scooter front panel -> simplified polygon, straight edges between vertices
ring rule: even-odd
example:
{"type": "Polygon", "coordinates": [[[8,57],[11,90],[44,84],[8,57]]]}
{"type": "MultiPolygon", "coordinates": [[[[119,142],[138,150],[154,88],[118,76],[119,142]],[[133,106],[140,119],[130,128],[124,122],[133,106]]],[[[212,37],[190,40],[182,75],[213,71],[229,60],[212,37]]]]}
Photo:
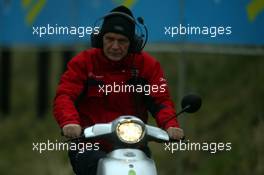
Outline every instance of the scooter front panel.
{"type": "Polygon", "coordinates": [[[108,154],[106,158],[100,159],[99,163],[98,164],[98,168],[97,175],[157,175],[156,167],[154,161],[146,156],[144,152],[140,150],[134,149],[119,149],[113,151],[108,154]]]}

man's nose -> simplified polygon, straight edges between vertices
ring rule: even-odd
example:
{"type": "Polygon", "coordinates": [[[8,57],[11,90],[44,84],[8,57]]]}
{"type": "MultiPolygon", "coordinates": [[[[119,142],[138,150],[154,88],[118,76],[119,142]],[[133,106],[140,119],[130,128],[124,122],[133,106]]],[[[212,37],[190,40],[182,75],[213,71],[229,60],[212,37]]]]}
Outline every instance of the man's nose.
{"type": "Polygon", "coordinates": [[[112,48],[115,49],[119,49],[119,44],[117,40],[115,40],[112,45],[112,48]]]}

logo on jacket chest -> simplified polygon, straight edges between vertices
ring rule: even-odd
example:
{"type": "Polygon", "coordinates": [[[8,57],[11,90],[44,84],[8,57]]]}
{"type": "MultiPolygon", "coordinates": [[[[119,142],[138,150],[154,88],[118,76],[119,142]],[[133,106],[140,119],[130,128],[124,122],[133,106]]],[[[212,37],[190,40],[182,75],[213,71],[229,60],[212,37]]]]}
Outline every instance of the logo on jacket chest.
{"type": "Polygon", "coordinates": [[[130,79],[132,75],[131,74],[130,72],[124,69],[124,70],[117,71],[115,72],[97,73],[89,72],[88,75],[89,78],[92,79],[103,81],[106,84],[115,82],[119,83],[117,82],[125,82],[129,79],[130,79]]]}

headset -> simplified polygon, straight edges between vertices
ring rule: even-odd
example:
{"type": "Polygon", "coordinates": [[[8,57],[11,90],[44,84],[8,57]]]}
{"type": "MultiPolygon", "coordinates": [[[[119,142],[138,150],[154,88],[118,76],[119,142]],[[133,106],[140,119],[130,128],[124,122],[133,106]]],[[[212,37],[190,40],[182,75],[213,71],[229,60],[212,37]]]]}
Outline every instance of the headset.
{"type": "MultiPolygon", "coordinates": [[[[94,26],[100,21],[103,20],[108,17],[113,16],[121,16],[127,19],[133,23],[135,24],[135,34],[131,43],[130,44],[129,52],[132,53],[139,53],[142,51],[146,44],[148,39],[148,30],[146,26],[142,17],[138,17],[136,22],[136,20],[134,18],[127,14],[122,12],[110,12],[110,13],[102,17],[95,21],[94,26]],[[136,34],[137,30],[137,26],[138,27],[140,34],[136,34]],[[143,31],[141,25],[144,29],[144,34],[143,31]]],[[[91,35],[91,46],[95,48],[103,48],[103,37],[100,31],[98,32],[100,33],[94,33],[94,31],[91,35]]]]}

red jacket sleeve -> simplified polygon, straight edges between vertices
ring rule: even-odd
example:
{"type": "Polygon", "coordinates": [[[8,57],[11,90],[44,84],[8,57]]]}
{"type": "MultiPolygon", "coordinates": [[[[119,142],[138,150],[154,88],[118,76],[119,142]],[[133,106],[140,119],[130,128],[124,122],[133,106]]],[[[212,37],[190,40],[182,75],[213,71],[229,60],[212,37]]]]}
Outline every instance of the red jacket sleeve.
{"type": "Polygon", "coordinates": [[[84,86],[84,84],[87,78],[86,69],[87,59],[84,55],[84,52],[81,53],[75,57],[68,63],[66,72],[62,75],[60,82],[57,89],[56,94],[53,105],[53,112],[54,116],[58,123],[61,128],[65,125],[68,124],[80,124],[80,120],[78,112],[76,108],[75,107],[74,103],[80,94],[83,90],[84,86]]]}
{"type": "Polygon", "coordinates": [[[147,79],[149,84],[152,88],[152,90],[150,94],[150,97],[155,108],[155,113],[153,114],[159,127],[166,129],[170,127],[179,127],[179,124],[176,118],[176,114],[176,110],[175,109],[174,104],[169,93],[169,90],[167,82],[164,76],[164,74],[159,62],[147,54],[143,56],[147,57],[144,68],[147,79]],[[168,121],[169,118],[173,117],[174,115],[175,117],[175,118],[172,119],[168,121]]]}

